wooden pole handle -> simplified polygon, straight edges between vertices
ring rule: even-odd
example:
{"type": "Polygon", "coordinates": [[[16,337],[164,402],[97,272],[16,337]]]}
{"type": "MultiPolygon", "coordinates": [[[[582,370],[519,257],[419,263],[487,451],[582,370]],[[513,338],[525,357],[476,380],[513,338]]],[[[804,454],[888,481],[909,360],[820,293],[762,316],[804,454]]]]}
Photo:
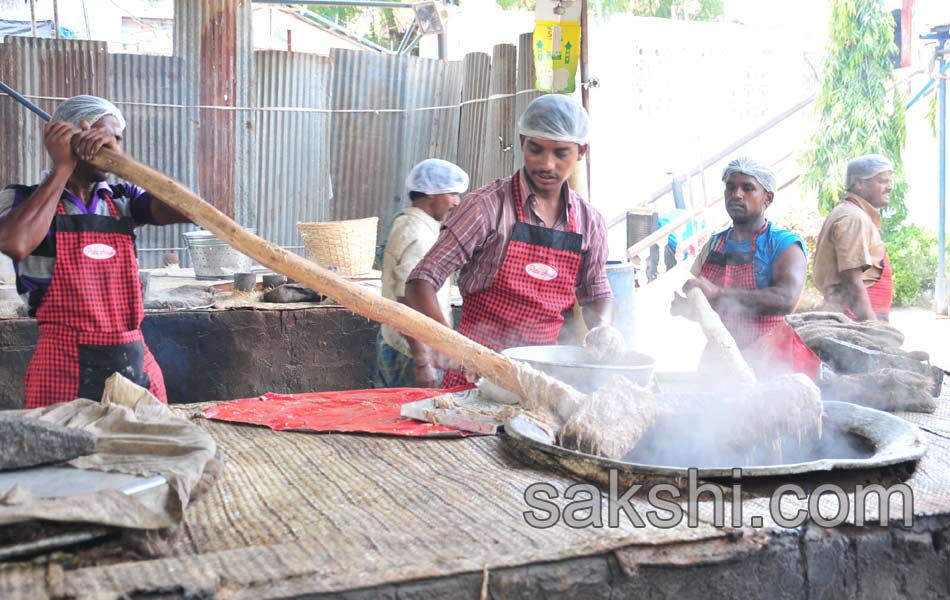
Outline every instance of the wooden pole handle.
{"type": "Polygon", "coordinates": [[[700,326],[712,349],[723,362],[723,366],[728,374],[734,377],[738,382],[752,384],[756,382],[755,374],[742,355],[734,338],[710,304],[703,292],[697,287],[693,287],[686,292],[686,296],[689,302],[693,315],[700,326]]]}
{"type": "Polygon", "coordinates": [[[155,197],[184,214],[238,251],[281,274],[285,275],[333,299],[346,308],[371,320],[385,324],[423,343],[462,364],[467,370],[487,378],[516,395],[523,393],[517,381],[515,365],[499,353],[483,346],[407,306],[382,297],[338,276],[314,263],[250,233],[226,215],[200,198],[180,183],[119,153],[103,148],[89,162],[103,170],[148,190],[155,197]]]}

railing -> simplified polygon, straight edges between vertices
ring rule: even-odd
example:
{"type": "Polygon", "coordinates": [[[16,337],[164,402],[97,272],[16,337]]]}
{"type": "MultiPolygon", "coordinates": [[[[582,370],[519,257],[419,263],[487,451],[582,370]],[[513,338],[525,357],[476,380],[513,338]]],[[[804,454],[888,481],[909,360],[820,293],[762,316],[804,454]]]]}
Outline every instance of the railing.
{"type": "MultiPolygon", "coordinates": [[[[770,164],[776,172],[779,191],[791,185],[800,175],[796,159],[799,150],[805,144],[813,128],[811,113],[804,110],[814,103],[816,97],[813,93],[701,162],[685,174],[674,178],[671,183],[653,192],[641,206],[658,208],[673,195],[673,183],[682,183],[689,191],[686,213],[677,217],[629,247],[627,251],[628,261],[639,265],[637,280],[641,287],[661,276],[667,269],[664,257],[669,234],[680,233],[674,257],[678,263],[697,253],[710,235],[722,229],[731,222],[724,209],[719,176],[725,162],[743,153],[748,153],[770,164]],[[707,191],[707,174],[714,171],[717,193],[710,195],[707,191]],[[699,203],[693,202],[692,186],[699,179],[699,203]],[[691,223],[691,235],[685,237],[686,226],[691,223]],[[784,152],[775,157],[774,148],[779,148],[784,152]],[[651,257],[651,251],[656,245],[659,250],[651,257]],[[699,222],[698,217],[703,217],[704,223],[699,222]]],[[[908,85],[913,77],[922,73],[917,67],[895,70],[895,86],[899,89],[908,85]]],[[[608,220],[608,229],[627,221],[627,211],[608,220]]]]}

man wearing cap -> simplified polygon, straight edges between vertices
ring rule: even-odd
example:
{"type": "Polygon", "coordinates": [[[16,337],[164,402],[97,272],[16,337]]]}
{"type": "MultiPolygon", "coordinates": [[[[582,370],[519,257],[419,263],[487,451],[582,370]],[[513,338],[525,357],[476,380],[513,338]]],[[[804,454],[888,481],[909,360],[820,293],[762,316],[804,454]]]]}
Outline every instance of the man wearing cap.
{"type": "Polygon", "coordinates": [[[768,333],[795,309],[804,285],[806,266],[805,245],[796,233],[774,227],[765,217],[765,211],[773,201],[776,184],[775,175],[769,167],[758,161],[745,157],[732,160],[723,171],[725,209],[734,223],[729,228],[713,235],[699,253],[690,271],[695,277],[685,282],[684,291],[694,287],[701,289],[741,349],[768,333]]]}
{"type": "MultiPolygon", "coordinates": [[[[416,165],[405,180],[412,205],[402,210],[394,219],[384,244],[382,263],[382,296],[406,304],[406,278],[437,240],[441,224],[459,203],[461,194],[467,190],[469,182],[468,174],[454,163],[438,159],[427,159],[416,165]]],[[[415,369],[409,342],[401,333],[383,324],[377,337],[377,366],[373,382],[378,387],[415,387],[415,369]]],[[[449,301],[450,284],[447,280],[436,294],[440,313],[445,323],[451,323],[451,309],[449,301]]]]}
{"type": "MultiPolygon", "coordinates": [[[[568,96],[553,94],[534,99],[519,120],[520,141],[524,156],[524,167],[510,177],[492,182],[470,193],[444,224],[436,244],[408,277],[407,296],[410,306],[447,325],[436,303],[436,293],[453,271],[460,270],[458,283],[463,299],[459,332],[497,351],[514,346],[556,344],[564,313],[577,302],[582,306],[586,323],[592,328],[608,324],[612,297],[606,274],[606,229],[604,217],[565,183],[588,148],[588,118],[585,110],[568,96]]],[[[417,385],[428,385],[435,379],[430,350],[420,345],[414,352],[417,385]]],[[[445,388],[467,383],[461,371],[447,371],[441,387],[445,388]]]]}
{"type": "Polygon", "coordinates": [[[26,409],[82,398],[100,399],[106,379],[115,372],[148,389],[163,402],[167,402],[162,373],[143,340],[140,326],[143,316],[142,288],[134,244],[136,225],[187,222],[187,218],[139,188],[128,184],[108,185],[105,174],[87,162],[103,147],[118,151],[126,121],[119,110],[109,101],[93,96],[77,96],[62,102],[44,129],[44,143],[53,165],[38,186],[10,185],[0,193],[0,251],[14,259],[17,271],[17,287],[39,324],[39,340],[25,377],[26,409]]]}
{"type": "Polygon", "coordinates": [[[846,196],[827,216],[818,238],[813,269],[814,286],[824,295],[826,307],[843,312],[855,320],[887,320],[893,297],[892,271],[881,234],[881,209],[888,206],[893,188],[893,164],[888,158],[875,154],[868,154],[849,161],[846,172],[846,196]]]}

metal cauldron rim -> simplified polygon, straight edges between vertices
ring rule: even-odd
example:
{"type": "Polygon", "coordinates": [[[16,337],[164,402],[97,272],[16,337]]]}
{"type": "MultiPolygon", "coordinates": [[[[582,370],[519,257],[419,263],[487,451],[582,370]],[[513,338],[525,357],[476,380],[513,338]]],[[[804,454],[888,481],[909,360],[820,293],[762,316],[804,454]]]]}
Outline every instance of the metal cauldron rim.
{"type": "Polygon", "coordinates": [[[585,356],[592,358],[582,347],[569,345],[539,345],[535,346],[523,346],[508,348],[500,352],[508,358],[519,361],[561,367],[595,369],[610,371],[627,371],[639,369],[648,369],[652,370],[655,366],[655,359],[648,355],[634,351],[627,351],[623,356],[635,359],[635,362],[625,363],[602,364],[595,361],[587,362],[580,362],[569,360],[547,360],[536,358],[532,354],[543,355],[547,353],[579,352],[585,356]]]}
{"type": "MultiPolygon", "coordinates": [[[[820,472],[841,469],[871,469],[919,460],[927,451],[920,429],[915,425],[887,412],[843,402],[825,401],[824,406],[824,420],[827,425],[834,424],[850,433],[863,437],[875,447],[875,453],[869,458],[825,458],[813,461],[775,465],[741,467],[743,477],[760,477],[820,472]]],[[[634,463],[610,459],[571,450],[556,445],[542,429],[520,414],[505,425],[505,435],[517,445],[523,444],[541,451],[557,460],[564,468],[582,475],[592,469],[615,469],[633,474],[688,478],[689,468],[634,463]]],[[[733,467],[697,468],[697,478],[718,478],[731,477],[733,467]]]]}

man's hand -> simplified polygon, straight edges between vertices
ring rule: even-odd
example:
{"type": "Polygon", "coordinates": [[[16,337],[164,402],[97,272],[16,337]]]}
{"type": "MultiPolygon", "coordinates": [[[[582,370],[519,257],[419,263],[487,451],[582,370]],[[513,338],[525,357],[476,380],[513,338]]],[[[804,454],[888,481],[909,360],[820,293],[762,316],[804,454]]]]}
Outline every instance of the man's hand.
{"type": "Polygon", "coordinates": [[[98,128],[92,128],[86,120],[80,120],[81,131],[75,137],[76,156],[85,161],[92,159],[99,150],[104,147],[114,151],[119,151],[118,141],[113,133],[106,129],[98,128]]]}
{"type": "Polygon", "coordinates": [[[54,169],[60,168],[71,172],[76,168],[77,160],[71,148],[71,138],[81,131],[68,122],[55,121],[44,124],[44,144],[54,164],[54,169]]]}
{"type": "Polygon", "coordinates": [[[422,363],[414,362],[414,374],[415,386],[421,388],[429,388],[436,389],[440,387],[440,380],[433,365],[429,363],[422,363]]]}
{"type": "Polygon", "coordinates": [[[698,287],[703,293],[709,301],[713,301],[720,297],[722,293],[722,289],[705,278],[700,276],[686,281],[683,287],[683,291],[684,293],[693,288],[698,287]]]}

